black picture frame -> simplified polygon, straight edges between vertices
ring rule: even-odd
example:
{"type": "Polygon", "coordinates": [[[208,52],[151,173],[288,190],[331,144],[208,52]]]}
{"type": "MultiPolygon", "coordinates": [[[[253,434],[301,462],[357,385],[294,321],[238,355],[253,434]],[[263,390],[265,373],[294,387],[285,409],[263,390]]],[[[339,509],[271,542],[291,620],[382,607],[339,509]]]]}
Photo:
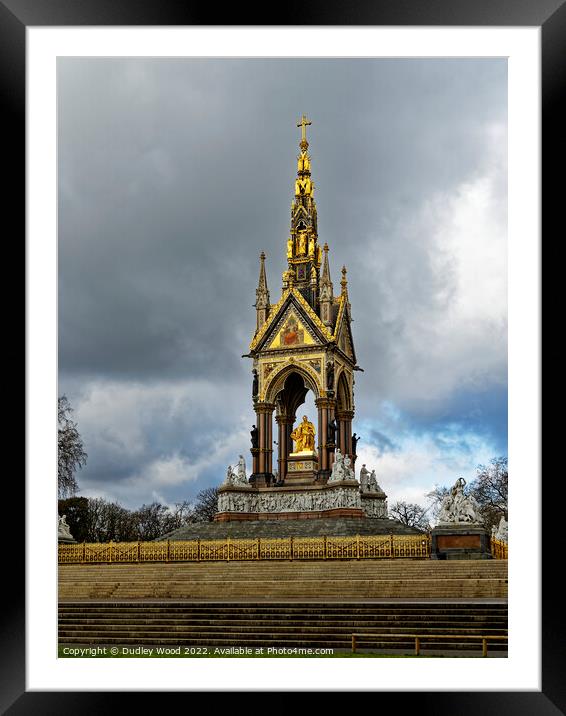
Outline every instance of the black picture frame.
{"type": "MultiPolygon", "coordinates": [[[[540,26],[542,43],[542,109],[543,230],[561,226],[557,216],[563,202],[564,182],[552,180],[563,175],[565,117],[560,101],[566,82],[566,0],[377,0],[345,3],[313,0],[307,4],[289,2],[270,17],[265,7],[251,3],[221,7],[222,23],[216,22],[220,9],[210,5],[167,0],[0,0],[0,85],[3,102],[4,148],[9,153],[9,179],[4,192],[5,205],[25,236],[25,132],[26,28],[32,26],[57,26],[280,25],[293,25],[296,19],[302,25],[463,26],[540,26]]],[[[383,710],[390,697],[397,710],[455,716],[521,714],[552,715],[565,712],[566,700],[562,606],[559,591],[554,588],[550,560],[543,559],[542,628],[542,690],[538,692],[420,692],[380,693],[378,707],[383,710]]],[[[158,693],[58,692],[26,692],[24,565],[22,559],[23,538],[17,539],[18,549],[5,549],[5,569],[11,578],[7,601],[1,613],[2,633],[0,707],[5,714],[91,714],[136,707],[131,699],[142,696],[145,711],[157,706],[158,693]]],[[[556,524],[550,504],[563,504],[563,480],[557,480],[543,495],[543,545],[558,544],[550,533],[556,524]]],[[[10,504],[25,504],[24,480],[11,484],[10,504]]]]}

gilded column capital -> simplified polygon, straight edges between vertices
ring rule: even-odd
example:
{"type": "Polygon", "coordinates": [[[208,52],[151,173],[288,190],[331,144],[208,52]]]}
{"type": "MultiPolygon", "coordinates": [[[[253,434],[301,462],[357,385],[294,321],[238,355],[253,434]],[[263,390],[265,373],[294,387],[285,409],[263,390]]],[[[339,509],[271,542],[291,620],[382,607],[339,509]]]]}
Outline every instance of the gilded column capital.
{"type": "Polygon", "coordinates": [[[335,408],[336,404],[336,399],[327,397],[321,397],[314,400],[316,408],[335,408]]]}
{"type": "Polygon", "coordinates": [[[257,413],[268,413],[273,411],[276,407],[274,403],[265,402],[261,402],[257,401],[254,406],[257,413]]]}
{"type": "Polygon", "coordinates": [[[293,416],[283,415],[277,415],[275,418],[276,423],[279,424],[288,424],[292,425],[294,422],[294,418],[293,416]]]}
{"type": "Polygon", "coordinates": [[[337,410],[336,413],[336,418],[340,420],[352,420],[354,416],[354,411],[352,410],[337,410]]]}

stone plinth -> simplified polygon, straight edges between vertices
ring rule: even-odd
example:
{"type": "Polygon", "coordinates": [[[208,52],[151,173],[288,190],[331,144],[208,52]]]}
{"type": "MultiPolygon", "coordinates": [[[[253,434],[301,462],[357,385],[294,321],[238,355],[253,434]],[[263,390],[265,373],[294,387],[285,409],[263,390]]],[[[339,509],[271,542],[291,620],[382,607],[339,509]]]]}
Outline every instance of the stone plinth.
{"type": "Polygon", "coordinates": [[[366,516],[372,518],[379,518],[386,519],[388,515],[387,498],[386,494],[382,491],[370,492],[366,491],[361,493],[361,502],[363,510],[366,516]]]}
{"type": "Polygon", "coordinates": [[[295,484],[291,486],[273,487],[233,486],[220,488],[218,498],[218,512],[215,516],[215,521],[277,519],[308,519],[326,517],[364,517],[358,482],[349,480],[330,484],[295,484]]]}
{"type": "Polygon", "coordinates": [[[362,509],[348,508],[336,508],[327,510],[291,512],[267,513],[246,513],[220,512],[215,515],[214,520],[219,522],[236,521],[279,520],[302,520],[332,518],[347,518],[360,519],[366,516],[362,509]]]}
{"type": "Polygon", "coordinates": [[[453,524],[440,524],[432,530],[431,559],[491,559],[490,537],[486,529],[480,525],[455,523],[453,524]]]}
{"type": "Polygon", "coordinates": [[[291,453],[287,459],[287,474],[285,475],[284,484],[301,485],[311,484],[315,482],[318,470],[318,457],[316,453],[312,451],[303,451],[305,452],[291,453]]]}

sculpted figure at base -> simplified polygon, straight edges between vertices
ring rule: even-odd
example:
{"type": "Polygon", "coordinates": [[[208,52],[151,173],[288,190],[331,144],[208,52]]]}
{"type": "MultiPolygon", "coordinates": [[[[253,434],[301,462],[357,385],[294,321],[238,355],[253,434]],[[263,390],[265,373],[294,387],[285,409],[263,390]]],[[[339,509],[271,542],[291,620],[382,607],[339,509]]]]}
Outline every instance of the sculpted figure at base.
{"type": "Polygon", "coordinates": [[[335,459],[332,468],[331,474],[329,478],[329,482],[340,481],[345,479],[344,457],[341,452],[340,448],[336,448],[335,459]]]}
{"type": "Polygon", "coordinates": [[[58,528],[58,540],[69,540],[74,541],[74,539],[70,532],[69,526],[66,520],[66,516],[65,514],[59,517],[58,528]]]}
{"type": "Polygon", "coordinates": [[[483,520],[480,513],[479,506],[473,496],[464,494],[465,479],[460,476],[450,490],[450,493],[443,499],[438,518],[439,524],[452,524],[457,523],[482,524],[483,520]]]}
{"type": "Polygon", "coordinates": [[[377,482],[376,476],[375,469],[373,469],[369,478],[368,482],[368,486],[370,491],[376,491],[374,492],[380,491],[380,488],[377,482]]]}
{"type": "Polygon", "coordinates": [[[314,452],[315,446],[315,429],[313,424],[308,419],[305,414],[302,421],[295,430],[293,430],[290,436],[296,443],[295,452],[314,452]]]}
{"type": "Polygon", "coordinates": [[[369,479],[370,473],[368,469],[366,468],[366,464],[362,464],[360,471],[360,485],[362,491],[367,491],[369,486],[369,479]]]}
{"type": "Polygon", "coordinates": [[[345,479],[351,480],[355,480],[355,474],[352,465],[351,459],[349,455],[345,455],[343,464],[344,466],[345,479]]]}
{"type": "Polygon", "coordinates": [[[227,470],[226,477],[224,483],[224,485],[234,485],[236,482],[237,477],[231,465],[228,465],[227,470]]]}
{"type": "Polygon", "coordinates": [[[503,515],[500,520],[499,524],[497,528],[494,526],[492,529],[492,536],[496,539],[504,542],[508,542],[508,523],[503,515]]]}
{"type": "Polygon", "coordinates": [[[243,455],[239,455],[237,476],[239,484],[248,484],[246,473],[245,459],[244,459],[243,455]]]}

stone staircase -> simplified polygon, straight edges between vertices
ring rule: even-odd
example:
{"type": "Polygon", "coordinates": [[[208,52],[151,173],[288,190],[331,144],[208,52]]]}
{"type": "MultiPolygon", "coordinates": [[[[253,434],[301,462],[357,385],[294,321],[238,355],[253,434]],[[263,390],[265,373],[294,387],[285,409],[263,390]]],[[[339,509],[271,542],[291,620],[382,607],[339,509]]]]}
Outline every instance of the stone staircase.
{"type": "Polygon", "coordinates": [[[271,561],[83,564],[59,565],[59,601],[96,600],[253,600],[313,600],[424,599],[507,599],[507,562],[503,560],[444,561],[399,559],[389,560],[271,561]]]}
{"type": "Polygon", "coordinates": [[[407,526],[394,519],[384,518],[333,518],[273,520],[268,519],[262,520],[196,523],[187,525],[162,536],[154,541],[173,540],[220,539],[233,538],[304,537],[374,535],[418,535],[422,533],[412,527],[407,526]]]}
{"type": "MultiPolygon", "coordinates": [[[[507,636],[507,603],[500,602],[443,603],[439,602],[357,603],[338,601],[330,603],[296,602],[217,603],[193,602],[68,602],[59,604],[59,643],[63,645],[128,645],[206,647],[210,652],[216,647],[241,646],[327,648],[350,650],[352,633],[377,634],[381,636],[360,641],[358,649],[414,651],[414,640],[397,635],[406,634],[421,635],[421,650],[431,653],[463,651],[472,655],[481,655],[481,641],[426,639],[427,635],[475,636],[480,635],[507,636]]],[[[489,643],[489,652],[506,653],[507,641],[489,643]]]]}

